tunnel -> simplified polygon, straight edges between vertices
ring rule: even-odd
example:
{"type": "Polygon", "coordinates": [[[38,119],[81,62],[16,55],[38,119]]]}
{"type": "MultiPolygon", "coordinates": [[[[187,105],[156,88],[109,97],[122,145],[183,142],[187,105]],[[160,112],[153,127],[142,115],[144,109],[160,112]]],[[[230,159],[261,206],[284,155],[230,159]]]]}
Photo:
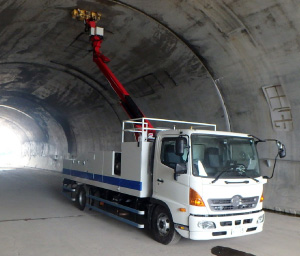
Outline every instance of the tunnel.
{"type": "MultiPolygon", "coordinates": [[[[277,160],[274,176],[264,187],[264,208],[278,212],[300,215],[300,190],[299,153],[300,129],[299,102],[300,28],[300,3],[290,0],[253,0],[187,1],[175,0],[171,1],[105,0],[76,1],[0,0],[0,165],[4,168],[23,168],[44,169],[61,173],[64,159],[73,158],[83,153],[104,150],[121,150],[121,125],[128,117],[119,103],[119,99],[93,60],[92,48],[83,21],[73,20],[70,12],[75,8],[101,12],[101,19],[97,24],[104,28],[104,39],[101,50],[110,60],[108,66],[125,87],[135,102],[147,117],[217,124],[217,130],[246,133],[262,139],[277,139],[286,145],[287,157],[277,160]]],[[[275,156],[273,151],[264,149],[260,153],[260,167],[266,175],[271,175],[275,156]]]]}

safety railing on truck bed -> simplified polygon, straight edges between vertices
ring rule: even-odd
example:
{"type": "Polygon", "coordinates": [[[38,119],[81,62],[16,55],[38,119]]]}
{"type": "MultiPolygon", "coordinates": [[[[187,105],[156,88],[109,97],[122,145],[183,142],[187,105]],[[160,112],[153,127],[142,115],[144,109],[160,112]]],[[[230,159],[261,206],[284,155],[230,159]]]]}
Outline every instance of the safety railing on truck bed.
{"type": "Polygon", "coordinates": [[[122,126],[122,142],[124,142],[125,136],[125,132],[133,133],[140,141],[146,141],[154,139],[156,131],[161,131],[174,129],[205,129],[210,128],[216,131],[216,125],[214,124],[203,123],[172,120],[153,118],[139,118],[137,119],[132,119],[123,121],[122,126]],[[148,127],[148,123],[152,123],[153,127],[148,127]],[[156,126],[158,128],[152,128],[156,126]],[[166,126],[168,127],[161,127],[166,126]]]}

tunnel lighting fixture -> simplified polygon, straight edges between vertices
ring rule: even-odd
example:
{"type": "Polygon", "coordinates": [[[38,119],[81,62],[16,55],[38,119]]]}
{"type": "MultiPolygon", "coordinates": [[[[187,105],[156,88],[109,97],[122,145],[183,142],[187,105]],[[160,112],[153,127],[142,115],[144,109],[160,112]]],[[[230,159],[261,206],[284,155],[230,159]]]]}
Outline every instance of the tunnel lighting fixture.
{"type": "Polygon", "coordinates": [[[4,105],[0,105],[0,107],[7,108],[7,109],[11,109],[20,113],[31,119],[34,119],[32,117],[24,112],[12,107],[4,105]]]}

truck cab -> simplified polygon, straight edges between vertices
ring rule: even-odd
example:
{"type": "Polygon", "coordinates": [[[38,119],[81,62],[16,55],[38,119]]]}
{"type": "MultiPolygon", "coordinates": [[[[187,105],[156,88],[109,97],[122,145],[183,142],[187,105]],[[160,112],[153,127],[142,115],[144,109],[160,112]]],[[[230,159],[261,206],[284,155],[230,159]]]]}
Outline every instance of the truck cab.
{"type": "MultiPolygon", "coordinates": [[[[153,170],[153,193],[152,198],[163,204],[172,217],[175,229],[181,236],[195,240],[200,240],[224,238],[256,233],[262,231],[264,216],[262,209],[263,194],[263,184],[267,182],[260,174],[259,163],[254,138],[246,134],[189,129],[161,131],[157,136],[153,170]]],[[[167,220],[162,219],[161,227],[167,226],[167,220]]]]}

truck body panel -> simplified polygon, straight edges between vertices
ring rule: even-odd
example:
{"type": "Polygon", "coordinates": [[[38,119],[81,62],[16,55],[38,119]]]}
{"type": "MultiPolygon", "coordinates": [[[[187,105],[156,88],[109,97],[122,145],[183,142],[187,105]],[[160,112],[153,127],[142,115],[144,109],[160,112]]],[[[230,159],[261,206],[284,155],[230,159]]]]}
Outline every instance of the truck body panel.
{"type": "Polygon", "coordinates": [[[133,191],[132,187],[126,187],[122,186],[120,192],[131,195],[139,197],[150,197],[152,193],[151,179],[150,160],[150,155],[153,142],[142,142],[138,144],[137,142],[122,142],[121,167],[121,173],[120,177],[124,179],[136,182],[135,188],[138,188],[133,191]]]}
{"type": "Polygon", "coordinates": [[[141,197],[150,197],[152,192],[151,180],[150,161],[149,155],[151,150],[152,142],[144,142],[139,146],[137,146],[137,142],[122,142],[121,167],[121,173],[116,175],[115,168],[116,163],[115,160],[116,151],[102,151],[93,153],[85,154],[78,156],[76,160],[69,160],[65,159],[64,162],[63,174],[70,175],[74,178],[83,183],[96,185],[98,187],[104,188],[134,196],[141,197]]]}

